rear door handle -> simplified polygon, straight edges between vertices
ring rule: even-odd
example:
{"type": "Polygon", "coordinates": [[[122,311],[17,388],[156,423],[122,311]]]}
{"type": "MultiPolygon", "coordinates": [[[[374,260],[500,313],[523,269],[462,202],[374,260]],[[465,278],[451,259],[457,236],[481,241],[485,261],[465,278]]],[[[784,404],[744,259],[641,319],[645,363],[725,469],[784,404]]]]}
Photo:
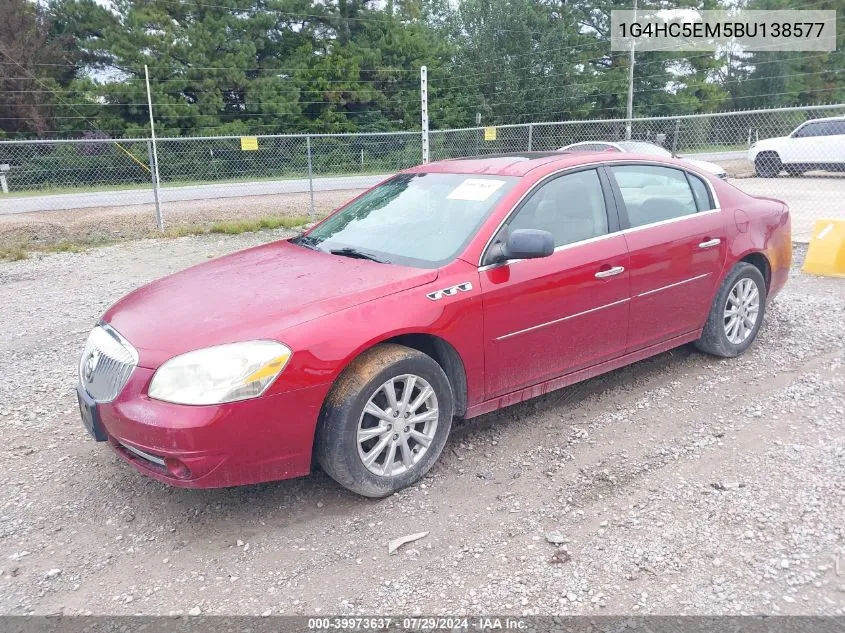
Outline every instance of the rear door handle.
{"type": "Polygon", "coordinates": [[[612,277],[620,274],[624,272],[625,268],[621,266],[615,266],[611,268],[606,270],[601,270],[595,273],[595,278],[602,279],[612,277]]]}
{"type": "Polygon", "coordinates": [[[714,238],[700,243],[698,245],[699,248],[704,249],[711,248],[719,245],[722,241],[718,238],[714,238]]]}

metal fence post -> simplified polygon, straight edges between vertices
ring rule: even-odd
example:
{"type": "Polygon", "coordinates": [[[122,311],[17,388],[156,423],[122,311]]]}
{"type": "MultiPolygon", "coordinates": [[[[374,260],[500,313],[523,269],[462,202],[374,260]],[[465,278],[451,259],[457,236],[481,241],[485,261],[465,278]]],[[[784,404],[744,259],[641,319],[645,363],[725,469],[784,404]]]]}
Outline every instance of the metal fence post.
{"type": "Polygon", "coordinates": [[[148,142],[148,151],[150,158],[150,169],[153,182],[156,216],[156,222],[158,230],[163,230],[163,220],[161,212],[158,187],[160,183],[157,154],[156,140],[149,77],[148,67],[145,64],[145,80],[148,104],[151,136],[150,142],[148,142]]]}
{"type": "Polygon", "coordinates": [[[158,170],[157,167],[151,139],[147,141],[148,157],[150,168],[150,173],[154,196],[156,223],[159,230],[162,230],[163,224],[159,196],[158,170]]]}
{"type": "Polygon", "coordinates": [[[428,105],[427,66],[421,66],[420,71],[421,116],[421,124],[422,130],[421,134],[422,154],[422,164],[429,163],[429,128],[428,105]]]}
{"type": "Polygon", "coordinates": [[[532,151],[533,147],[533,123],[529,123],[528,126],[528,148],[527,148],[529,152],[532,151]]]}
{"type": "Polygon", "coordinates": [[[677,153],[679,136],[680,128],[680,119],[676,119],[675,124],[674,134],[672,144],[672,148],[671,150],[673,154],[677,153]]]}
{"type": "Polygon", "coordinates": [[[310,204],[310,219],[312,223],[315,218],[314,191],[313,182],[313,172],[311,146],[311,139],[310,135],[306,135],[307,160],[307,164],[309,184],[310,204]]]}

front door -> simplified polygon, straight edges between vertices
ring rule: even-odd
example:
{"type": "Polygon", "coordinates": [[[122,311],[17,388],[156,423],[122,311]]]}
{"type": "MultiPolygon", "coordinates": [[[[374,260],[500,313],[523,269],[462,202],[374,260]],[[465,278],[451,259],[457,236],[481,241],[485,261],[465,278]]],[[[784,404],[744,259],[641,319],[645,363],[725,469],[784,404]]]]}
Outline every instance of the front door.
{"type": "Polygon", "coordinates": [[[626,349],[629,293],[628,255],[625,239],[619,232],[615,211],[609,215],[606,198],[612,199],[612,194],[595,169],[586,169],[550,178],[527,197],[498,234],[497,239],[506,239],[507,231],[526,228],[547,230],[553,234],[556,249],[552,256],[481,267],[480,276],[484,314],[486,395],[491,398],[620,356],[626,349]]]}

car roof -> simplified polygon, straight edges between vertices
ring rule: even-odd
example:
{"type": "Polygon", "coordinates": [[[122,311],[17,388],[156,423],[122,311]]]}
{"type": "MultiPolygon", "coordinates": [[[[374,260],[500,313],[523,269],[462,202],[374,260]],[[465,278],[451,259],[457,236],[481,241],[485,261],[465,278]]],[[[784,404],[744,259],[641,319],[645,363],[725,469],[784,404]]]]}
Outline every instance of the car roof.
{"type": "Polygon", "coordinates": [[[479,174],[521,177],[538,168],[552,165],[561,167],[572,166],[587,162],[595,162],[594,154],[603,155],[607,152],[579,152],[575,153],[557,152],[524,152],[518,153],[498,154],[445,160],[433,162],[410,169],[405,173],[446,173],[479,174]]]}
{"type": "Polygon", "coordinates": [[[809,123],[821,122],[832,121],[840,121],[845,120],[845,116],[834,116],[832,117],[828,117],[809,119],[801,124],[802,125],[809,123]]]}
{"type": "Polygon", "coordinates": [[[582,141],[569,144],[563,147],[575,147],[579,146],[595,144],[610,145],[617,145],[620,141],[596,140],[589,140],[587,141],[582,141]]]}

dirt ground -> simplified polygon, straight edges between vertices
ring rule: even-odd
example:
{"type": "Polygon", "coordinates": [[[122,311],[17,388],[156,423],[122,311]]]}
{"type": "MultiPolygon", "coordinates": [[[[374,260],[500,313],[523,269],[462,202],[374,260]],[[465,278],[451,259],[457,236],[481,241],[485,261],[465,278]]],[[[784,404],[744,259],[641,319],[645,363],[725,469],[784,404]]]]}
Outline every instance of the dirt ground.
{"type": "Polygon", "coordinates": [[[196,491],[173,489],[143,477],[85,434],[73,396],[77,359],[90,327],[111,302],[144,282],[208,258],[285,235],[268,233],[139,241],[80,253],[41,255],[21,262],[0,263],[0,481],[0,614],[456,614],[845,614],[845,280],[810,277],[795,269],[786,288],[769,309],[757,343],[741,358],[722,361],[683,347],[604,376],[456,426],[438,464],[420,484],[380,502],[353,496],[319,473],[302,479],[235,489],[196,491]],[[388,556],[387,541],[419,531],[429,535],[388,556]]]}

